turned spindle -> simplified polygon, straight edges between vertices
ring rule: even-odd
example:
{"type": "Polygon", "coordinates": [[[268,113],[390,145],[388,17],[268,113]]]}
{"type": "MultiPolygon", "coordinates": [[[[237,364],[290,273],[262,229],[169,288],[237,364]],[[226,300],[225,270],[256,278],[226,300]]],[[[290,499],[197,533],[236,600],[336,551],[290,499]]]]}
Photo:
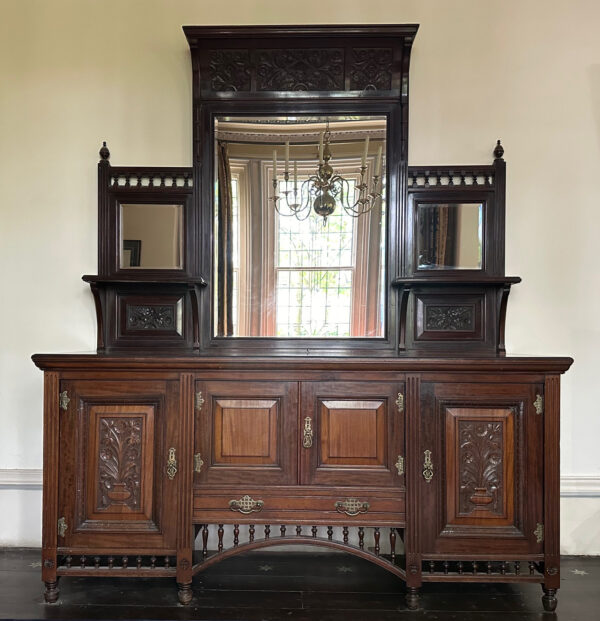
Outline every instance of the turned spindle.
{"type": "Polygon", "coordinates": [[[202,528],[202,554],[203,558],[206,558],[208,553],[208,540],[209,532],[208,525],[204,524],[202,528]]]}

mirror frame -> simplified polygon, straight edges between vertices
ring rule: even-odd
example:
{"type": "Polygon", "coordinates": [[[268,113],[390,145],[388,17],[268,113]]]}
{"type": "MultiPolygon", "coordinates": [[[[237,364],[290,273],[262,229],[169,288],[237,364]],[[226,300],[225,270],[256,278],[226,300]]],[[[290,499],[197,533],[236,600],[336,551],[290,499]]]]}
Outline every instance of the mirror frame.
{"type": "Polygon", "coordinates": [[[415,238],[413,261],[415,268],[415,273],[420,275],[426,272],[434,271],[451,274],[457,272],[470,271],[474,273],[482,273],[485,269],[485,235],[486,231],[485,222],[485,217],[487,209],[487,203],[474,200],[459,202],[455,201],[442,203],[431,200],[420,200],[413,203],[415,221],[414,222],[415,238]],[[458,265],[452,266],[448,265],[441,267],[434,265],[430,267],[423,267],[420,265],[419,256],[420,251],[425,249],[420,247],[419,241],[421,236],[419,219],[421,214],[420,211],[422,207],[443,206],[441,205],[458,207],[461,206],[474,206],[479,208],[477,215],[479,221],[479,212],[480,210],[482,223],[481,232],[481,238],[477,237],[477,241],[481,247],[481,258],[479,267],[462,267],[458,265]]]}
{"type": "Polygon", "coordinates": [[[493,226],[490,221],[492,216],[493,192],[472,192],[467,196],[463,195],[459,198],[445,191],[433,191],[431,192],[414,192],[409,195],[408,204],[408,219],[411,231],[410,242],[406,248],[407,267],[410,275],[421,278],[446,276],[453,276],[460,277],[461,273],[470,277],[489,273],[494,264],[496,258],[493,253],[494,243],[492,236],[493,226]],[[434,204],[459,204],[461,203],[478,203],[483,206],[482,247],[482,263],[481,268],[468,268],[424,269],[418,267],[418,206],[434,204]]]}
{"type": "Polygon", "coordinates": [[[226,337],[214,335],[213,301],[214,297],[214,258],[215,244],[213,224],[214,220],[214,186],[215,164],[213,156],[214,148],[214,120],[220,116],[271,116],[264,113],[264,105],[225,106],[218,104],[204,106],[202,115],[204,142],[203,157],[208,164],[202,168],[200,187],[204,188],[201,199],[202,239],[211,241],[202,246],[202,273],[210,276],[202,297],[202,320],[201,333],[204,337],[203,346],[210,350],[225,350],[229,352],[257,353],[261,352],[296,353],[301,350],[312,355],[319,354],[347,353],[372,355],[375,350],[388,354],[395,350],[397,335],[395,293],[392,287],[392,281],[399,268],[399,249],[400,194],[399,190],[401,165],[397,143],[389,141],[399,130],[394,121],[394,105],[379,103],[364,103],[360,106],[333,104],[306,107],[289,104],[278,106],[273,116],[298,115],[380,115],[386,117],[386,141],[387,145],[386,170],[386,185],[388,200],[385,237],[386,241],[385,326],[383,337],[341,337],[319,338],[289,337],[226,337]]]}
{"type": "Polygon", "coordinates": [[[469,280],[475,278],[500,276],[504,274],[505,251],[504,244],[504,183],[505,165],[503,160],[496,159],[493,166],[488,167],[487,175],[490,170],[494,172],[493,186],[460,184],[454,185],[414,185],[408,189],[406,220],[408,224],[403,255],[404,267],[403,276],[424,279],[434,279],[447,278],[453,281],[469,280]],[[418,204],[435,204],[438,203],[481,203],[483,207],[482,267],[478,269],[418,269],[417,260],[418,231],[417,210],[418,204]]]}
{"type": "Polygon", "coordinates": [[[400,252],[406,191],[408,121],[408,77],[411,47],[418,25],[377,26],[183,27],[192,52],[194,117],[194,165],[195,207],[200,215],[201,271],[208,283],[201,296],[201,350],[207,354],[252,355],[314,355],[392,356],[397,354],[399,328],[397,320],[397,293],[392,282],[400,273],[400,252]],[[220,116],[290,116],[327,116],[346,115],[386,116],[387,120],[386,186],[387,190],[385,318],[384,337],[319,338],[253,337],[219,337],[213,335],[214,257],[213,221],[214,197],[214,118],[220,116]],[[382,68],[383,80],[373,79],[373,71],[366,71],[358,59],[363,52],[384,54],[390,64],[382,68]],[[318,68],[306,63],[298,70],[308,50],[322,62],[318,68]],[[265,64],[275,71],[269,72],[268,85],[257,67],[265,64]],[[289,67],[281,61],[289,56],[297,56],[299,63],[289,67]]]}
{"type": "Polygon", "coordinates": [[[151,280],[166,281],[190,279],[198,276],[198,262],[195,250],[197,246],[196,220],[193,205],[193,190],[188,169],[164,168],[159,170],[142,167],[112,167],[101,162],[99,166],[99,181],[104,184],[99,190],[99,229],[108,232],[99,238],[98,258],[100,275],[110,278],[121,278],[127,280],[151,280]],[[142,268],[130,269],[121,267],[121,204],[175,204],[183,206],[182,231],[182,268],[142,268]],[[174,182],[172,186],[158,185],[143,185],[141,180],[152,178],[164,180],[167,175],[174,180],[178,178],[189,177],[190,184],[180,185],[174,182]],[[102,179],[103,175],[108,175],[108,179],[102,179]],[[114,181],[125,180],[123,184],[114,181]]]}
{"type": "MultiPolygon", "coordinates": [[[[362,339],[370,339],[379,341],[385,338],[387,323],[387,318],[384,322],[383,330],[381,336],[325,337],[316,337],[312,339],[308,337],[264,336],[217,336],[215,328],[215,318],[211,315],[211,333],[215,339],[225,339],[229,341],[233,338],[248,339],[289,339],[293,341],[298,341],[305,342],[310,340],[319,342],[324,341],[342,340],[359,341],[362,339]]],[[[387,267],[387,261],[389,261],[388,244],[388,230],[389,206],[386,206],[385,227],[382,232],[386,243],[386,254],[385,258],[386,264],[385,279],[381,287],[378,291],[378,294],[384,293],[384,299],[383,306],[387,308],[388,293],[386,289],[389,282],[387,267]]],[[[387,146],[389,138],[389,115],[383,115],[386,123],[385,130],[386,156],[389,152],[387,146]]],[[[215,114],[212,115],[212,131],[213,149],[216,144],[215,131],[215,120],[221,115],[215,114]]],[[[215,287],[218,286],[218,281],[215,271],[211,275],[211,282],[214,282],[214,286],[209,288],[211,295],[215,296],[215,287]]],[[[214,259],[217,242],[214,237],[214,226],[212,232],[212,244],[213,260],[212,269],[217,267],[214,263],[214,259]]],[[[214,196],[213,198],[211,217],[213,224],[216,217],[216,208],[214,196]]],[[[218,183],[215,172],[215,164],[214,157],[211,163],[215,187],[218,183]]],[[[384,311],[382,305],[378,305],[378,314],[384,311]]],[[[234,117],[246,118],[243,114],[231,115],[234,117]]],[[[387,169],[384,169],[384,177],[387,184],[387,169]]],[[[268,118],[272,115],[258,115],[256,116],[268,118]]],[[[213,298],[211,309],[213,309],[216,302],[213,298]]],[[[315,140],[315,150],[318,142],[318,136],[315,140]]],[[[387,156],[383,161],[387,165],[387,156]]],[[[269,301],[274,304],[275,298],[269,301]]],[[[389,195],[389,190],[386,186],[386,191],[389,195]]],[[[335,151],[335,144],[332,149],[335,151]]],[[[274,206],[272,211],[275,212],[274,206]]],[[[366,117],[371,115],[363,115],[366,117]]]]}

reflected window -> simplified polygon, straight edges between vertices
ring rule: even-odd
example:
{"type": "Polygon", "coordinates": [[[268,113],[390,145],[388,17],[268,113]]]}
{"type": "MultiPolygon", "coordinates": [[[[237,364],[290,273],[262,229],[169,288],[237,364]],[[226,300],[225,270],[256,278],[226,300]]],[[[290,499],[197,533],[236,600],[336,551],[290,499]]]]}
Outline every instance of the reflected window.
{"type": "Polygon", "coordinates": [[[276,328],[276,336],[305,337],[348,337],[352,335],[352,298],[356,267],[356,220],[339,207],[324,223],[323,218],[313,212],[304,222],[292,217],[276,215],[276,231],[277,245],[275,270],[276,328]]]}

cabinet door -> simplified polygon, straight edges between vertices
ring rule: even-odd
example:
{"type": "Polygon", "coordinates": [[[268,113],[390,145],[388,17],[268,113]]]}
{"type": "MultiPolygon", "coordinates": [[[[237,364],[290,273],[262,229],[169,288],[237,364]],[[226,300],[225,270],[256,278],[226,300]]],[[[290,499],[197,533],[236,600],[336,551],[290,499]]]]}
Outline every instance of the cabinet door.
{"type": "Polygon", "coordinates": [[[80,547],[132,549],[171,549],[175,546],[177,445],[173,415],[178,411],[179,397],[177,382],[146,381],[115,382],[113,381],[62,381],[61,389],[69,400],[64,412],[61,408],[59,422],[59,514],[64,521],[59,525],[58,547],[76,548],[80,547]]]}
{"type": "Polygon", "coordinates": [[[475,551],[479,554],[528,554],[542,551],[540,523],[543,515],[543,422],[535,407],[536,395],[542,395],[542,387],[531,384],[426,384],[422,384],[421,422],[421,445],[422,469],[418,476],[421,502],[419,527],[423,553],[456,554],[475,551]]]}
{"type": "Polygon", "coordinates": [[[294,382],[239,381],[197,381],[196,386],[197,395],[195,457],[196,483],[206,485],[273,485],[297,483],[297,428],[298,384],[294,382]]]}
{"type": "Polygon", "coordinates": [[[404,452],[403,445],[404,414],[403,399],[403,385],[399,383],[361,381],[339,382],[303,382],[301,391],[302,467],[302,483],[307,484],[372,486],[399,486],[404,484],[403,467],[404,452]]]}

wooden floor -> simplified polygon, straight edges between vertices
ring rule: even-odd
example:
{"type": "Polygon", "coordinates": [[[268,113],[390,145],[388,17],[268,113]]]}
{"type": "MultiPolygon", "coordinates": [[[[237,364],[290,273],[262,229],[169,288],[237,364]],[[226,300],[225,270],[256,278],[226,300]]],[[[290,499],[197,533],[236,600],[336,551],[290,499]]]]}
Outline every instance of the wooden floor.
{"type": "Polygon", "coordinates": [[[39,550],[0,549],[0,619],[183,619],[253,621],[386,621],[394,619],[421,621],[530,621],[534,620],[589,621],[600,620],[600,557],[572,557],[563,559],[561,588],[558,593],[557,615],[542,612],[540,585],[493,585],[477,584],[451,585],[429,584],[422,588],[422,610],[411,612],[405,608],[403,583],[383,570],[365,561],[344,554],[255,552],[227,560],[211,568],[194,580],[194,598],[187,608],[178,604],[174,579],[153,579],[135,580],[119,579],[63,578],[59,584],[61,593],[58,605],[43,604],[39,550]]]}

